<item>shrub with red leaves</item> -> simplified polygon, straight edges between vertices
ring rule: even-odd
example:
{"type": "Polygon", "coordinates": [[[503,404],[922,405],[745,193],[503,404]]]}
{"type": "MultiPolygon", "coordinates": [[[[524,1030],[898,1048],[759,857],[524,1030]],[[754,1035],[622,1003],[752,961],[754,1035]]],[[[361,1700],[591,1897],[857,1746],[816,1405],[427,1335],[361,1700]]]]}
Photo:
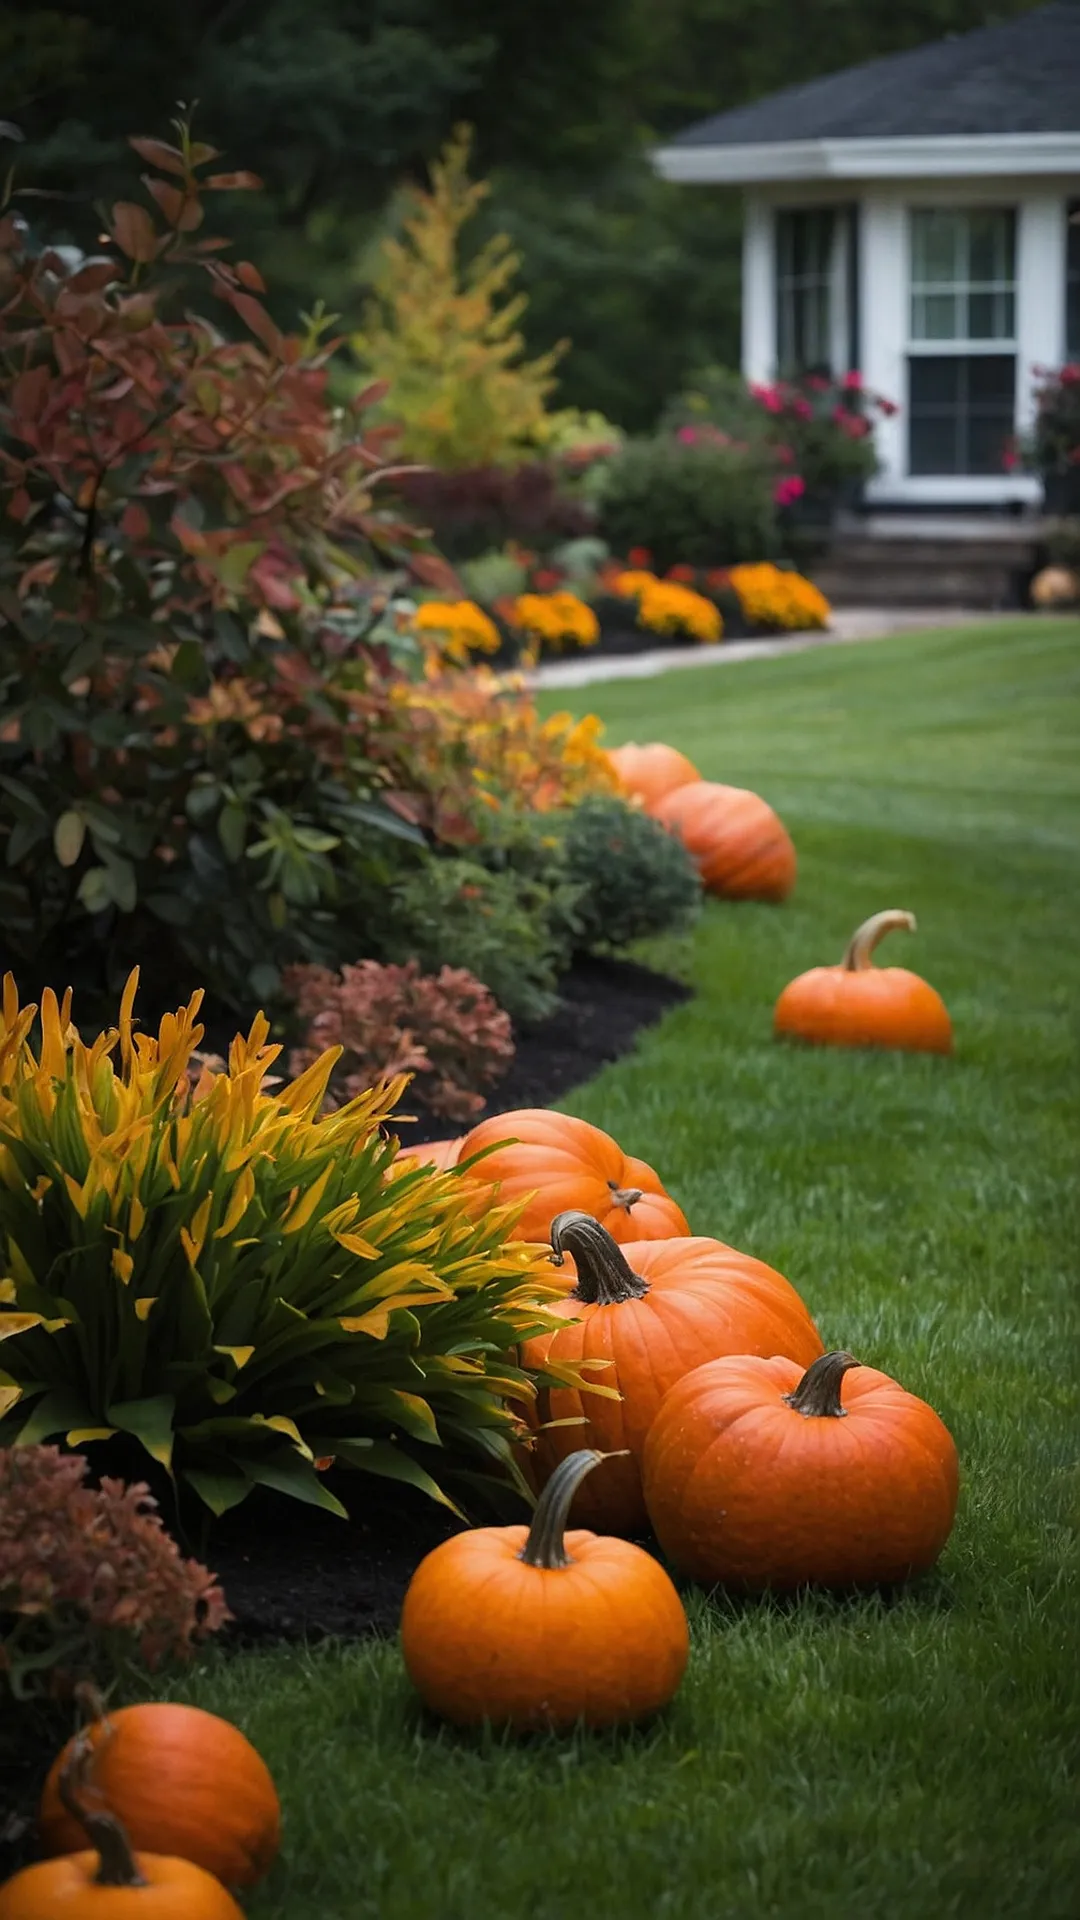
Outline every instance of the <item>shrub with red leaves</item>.
{"type": "Polygon", "coordinates": [[[450,472],[416,472],[401,477],[397,483],[399,496],[407,509],[449,559],[459,562],[505,546],[510,541],[524,541],[529,547],[545,552],[562,542],[592,532],[595,518],[586,506],[561,491],[557,469],[539,460],[512,468],[489,466],[450,472]]]}
{"type": "Polygon", "coordinates": [[[85,1484],[87,1463],[80,1454],[64,1454],[54,1445],[0,1449],[0,1691],[5,1681],[17,1698],[38,1690],[61,1694],[81,1678],[98,1677],[136,1656],[149,1668],[191,1655],[197,1643],[230,1618],[221,1588],[207,1568],[182,1558],[175,1542],[164,1530],[147,1486],[104,1478],[97,1490],[85,1484]]]}
{"type": "Polygon", "coordinates": [[[488,989],[465,969],[445,966],[435,975],[423,975],[416,959],[398,966],[368,960],[342,968],[340,975],[312,964],[288,968],[283,981],[307,1027],[304,1044],[290,1055],[290,1073],[298,1075],[330,1045],[345,1049],[331,1085],[330,1104],[339,1105],[371,1086],[405,1071],[416,1075],[417,1094],[433,1112],[459,1122],[472,1118],[485,1104],[479,1089],[494,1082],[506,1071],[515,1053],[510,1020],[488,989]]]}

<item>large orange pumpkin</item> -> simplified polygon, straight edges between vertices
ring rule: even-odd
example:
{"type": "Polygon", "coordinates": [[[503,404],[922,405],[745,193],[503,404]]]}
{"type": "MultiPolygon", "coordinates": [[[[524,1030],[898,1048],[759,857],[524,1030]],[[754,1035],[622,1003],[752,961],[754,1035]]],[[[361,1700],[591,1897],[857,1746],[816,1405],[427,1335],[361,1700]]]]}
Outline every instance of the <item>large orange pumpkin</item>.
{"type": "Polygon", "coordinates": [[[727,898],[781,902],[791,893],[796,877],[796,858],[793,844],[780,819],[764,799],[748,790],[700,780],[671,791],[651,809],[654,817],[680,838],[695,861],[706,889],[727,898]]]}
{"type": "Polygon", "coordinates": [[[574,1291],[551,1309],[568,1319],[566,1327],[536,1337],[523,1346],[524,1364],[606,1362],[607,1366],[586,1372],[599,1386],[619,1389],[621,1401],[571,1388],[542,1389],[537,1408],[536,1472],[543,1482],[561,1459],[583,1443],[623,1456],[607,1460],[581,1489],[574,1514],[583,1523],[632,1534],[649,1524],[639,1468],[646,1437],[666,1391],[686,1373],[722,1353],[787,1353],[804,1366],[822,1352],[822,1341],[805,1305],[790,1283],[768,1266],[713,1239],[694,1237],[634,1243],[620,1248],[599,1223],[580,1212],[566,1212],[552,1222],[551,1238],[556,1260],[571,1252],[578,1272],[574,1291]]]}
{"type": "Polygon", "coordinates": [[[677,750],[662,743],[639,744],[633,742],[608,750],[608,757],[624,790],[640,798],[646,810],[651,811],[658,801],[679,787],[700,780],[700,774],[689,759],[677,750]]]}
{"type": "Polygon", "coordinates": [[[880,1047],[948,1053],[953,1049],[951,1018],[938,993],[917,975],[903,968],[876,968],[872,963],[873,952],[884,935],[896,929],[917,930],[913,913],[892,908],[873,915],[855,931],[839,966],[812,968],[788,984],[777,1001],[774,1016],[775,1034],[824,1044],[880,1047]]]}
{"type": "Polygon", "coordinates": [[[643,1161],[627,1156],[611,1136],[581,1119],[543,1109],[519,1109],[488,1118],[466,1135],[458,1153],[461,1162],[482,1149],[494,1148],[466,1176],[487,1185],[499,1184],[501,1202],[516,1202],[528,1199],[517,1231],[523,1239],[546,1240],[553,1216],[567,1209],[580,1209],[597,1217],[617,1241],[689,1235],[689,1224],[653,1169],[643,1161]]]}
{"type": "Polygon", "coordinates": [[[680,1684],[689,1651],[684,1609],[668,1576],[654,1558],[626,1542],[579,1530],[563,1535],[570,1503],[583,1476],[602,1459],[596,1451],[580,1450],[566,1460],[541,1494],[531,1526],[493,1527],[460,1532],[439,1545],[418,1567],[406,1595],[401,1622],[402,1652],[411,1679],[428,1708],[462,1727],[487,1721],[514,1729],[600,1727],[642,1719],[666,1705],[680,1684]]]}
{"type": "Polygon", "coordinates": [[[649,1512],[660,1544],[680,1571],[706,1584],[726,1583],[744,1590],[793,1589],[812,1583],[832,1587],[891,1584],[934,1564],[948,1537],[956,1509],[959,1475],[955,1443],[935,1411],[884,1374],[859,1364],[848,1352],[832,1352],[818,1359],[805,1373],[791,1358],[737,1356],[716,1360],[683,1377],[665,1398],[644,1447],[644,1485],[649,1512]]]}
{"type": "MultiPolygon", "coordinates": [[[[0,1920],[244,1920],[239,1908],[217,1878],[185,1858],[165,1857],[146,1852],[133,1853],[124,1827],[97,1791],[93,1803],[84,1798],[94,1760],[93,1743],[87,1733],[72,1742],[57,1788],[81,1841],[90,1840],[90,1848],[27,1867],[0,1888],[0,1920]]],[[[227,1796],[230,1782],[222,1778],[217,1790],[227,1796]]]]}
{"type": "MultiPolygon", "coordinates": [[[[94,1781],[139,1851],[191,1860],[228,1886],[247,1886],[262,1878],[276,1856],[280,1839],[280,1807],[271,1776],[261,1757],[236,1726],[205,1711],[179,1703],[146,1703],[116,1710],[87,1730],[95,1756],[94,1781]]],[[[50,1854],[71,1853],[83,1843],[78,1822],[64,1805],[60,1782],[72,1749],[70,1742],[54,1763],[46,1781],[38,1818],[44,1851],[50,1854]]]]}

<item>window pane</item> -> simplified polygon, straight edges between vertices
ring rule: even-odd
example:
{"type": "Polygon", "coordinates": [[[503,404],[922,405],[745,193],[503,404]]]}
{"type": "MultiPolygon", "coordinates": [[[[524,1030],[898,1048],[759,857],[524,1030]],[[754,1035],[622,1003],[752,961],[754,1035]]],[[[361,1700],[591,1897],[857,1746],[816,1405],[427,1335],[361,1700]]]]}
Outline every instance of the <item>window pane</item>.
{"type": "Polygon", "coordinates": [[[842,257],[836,246],[838,222],[850,217],[846,208],[781,209],[776,216],[776,268],[777,364],[780,372],[785,375],[830,367],[835,272],[842,257]]]}
{"type": "Polygon", "coordinates": [[[991,405],[1013,409],[1015,393],[1015,361],[1012,355],[988,355],[972,356],[964,362],[967,368],[967,383],[972,402],[977,406],[991,405]]]}
{"type": "Polygon", "coordinates": [[[950,211],[933,209],[916,211],[913,217],[913,281],[917,283],[949,283],[961,278],[963,272],[958,248],[960,216],[950,211]]]}
{"type": "Polygon", "coordinates": [[[959,396],[962,361],[960,357],[915,357],[910,361],[909,392],[911,404],[935,405],[942,404],[955,405],[959,396]]]}
{"type": "Polygon", "coordinates": [[[968,217],[969,240],[966,273],[972,282],[1011,282],[1014,278],[1014,215],[1010,209],[987,209],[971,212],[968,217]]]}
{"type": "Polygon", "coordinates": [[[952,417],[918,417],[913,414],[910,424],[910,470],[913,475],[942,475],[955,474],[958,470],[957,425],[952,417]]]}
{"type": "Polygon", "coordinates": [[[1080,361],[1080,201],[1073,201],[1068,204],[1066,304],[1066,355],[1069,361],[1080,361]]]}
{"type": "Polygon", "coordinates": [[[951,294],[915,294],[913,304],[912,337],[916,339],[952,339],[960,336],[957,297],[951,294]]]}
{"type": "Polygon", "coordinates": [[[999,474],[1004,472],[1003,460],[1006,444],[1011,434],[1013,422],[1011,407],[1006,418],[992,414],[985,415],[973,414],[969,424],[967,471],[973,474],[999,474]]]}

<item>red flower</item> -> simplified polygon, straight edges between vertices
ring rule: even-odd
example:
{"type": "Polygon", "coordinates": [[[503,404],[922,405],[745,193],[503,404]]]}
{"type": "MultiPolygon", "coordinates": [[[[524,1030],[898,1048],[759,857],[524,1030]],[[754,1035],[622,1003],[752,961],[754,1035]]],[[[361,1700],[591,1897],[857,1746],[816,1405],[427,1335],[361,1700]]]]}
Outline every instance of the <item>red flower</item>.
{"type": "Polygon", "coordinates": [[[804,479],[797,475],[782,476],[776,481],[773,493],[774,503],[781,508],[789,505],[802,496],[806,491],[804,479]]]}
{"type": "Polygon", "coordinates": [[[532,577],[532,587],[539,592],[553,591],[559,587],[565,577],[561,570],[554,568],[542,568],[536,570],[532,577]]]}
{"type": "Polygon", "coordinates": [[[696,579],[696,568],[686,563],[677,563],[668,569],[665,577],[671,581],[693,586],[696,579]]]}
{"type": "Polygon", "coordinates": [[[631,568],[645,569],[651,567],[653,558],[651,551],[644,547],[636,546],[629,549],[627,557],[628,563],[631,568]]]}

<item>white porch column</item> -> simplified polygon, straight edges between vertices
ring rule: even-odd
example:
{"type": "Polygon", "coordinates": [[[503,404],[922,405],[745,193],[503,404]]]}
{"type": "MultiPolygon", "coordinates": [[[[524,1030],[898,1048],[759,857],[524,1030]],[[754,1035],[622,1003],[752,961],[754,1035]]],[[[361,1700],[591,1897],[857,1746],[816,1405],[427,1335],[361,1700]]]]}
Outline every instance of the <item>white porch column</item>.
{"type": "Polygon", "coordinates": [[[908,226],[904,201],[895,193],[866,190],[860,200],[859,294],[861,370],[867,386],[899,405],[899,414],[876,422],[875,435],[881,470],[868,491],[871,499],[905,477],[907,469],[906,372],[906,347],[908,331],[908,226]]]}
{"type": "Polygon", "coordinates": [[[774,224],[772,207],[762,196],[749,193],[745,196],[742,267],[742,372],[747,381],[763,383],[771,379],[775,369],[776,347],[774,224]]]}
{"type": "Polygon", "coordinates": [[[1035,367],[1057,367],[1065,359],[1065,283],[1067,236],[1067,203],[1062,193],[1041,192],[1021,201],[1018,208],[1017,255],[1017,428],[1022,433],[1031,426],[1034,414],[1033,387],[1035,367]]]}

